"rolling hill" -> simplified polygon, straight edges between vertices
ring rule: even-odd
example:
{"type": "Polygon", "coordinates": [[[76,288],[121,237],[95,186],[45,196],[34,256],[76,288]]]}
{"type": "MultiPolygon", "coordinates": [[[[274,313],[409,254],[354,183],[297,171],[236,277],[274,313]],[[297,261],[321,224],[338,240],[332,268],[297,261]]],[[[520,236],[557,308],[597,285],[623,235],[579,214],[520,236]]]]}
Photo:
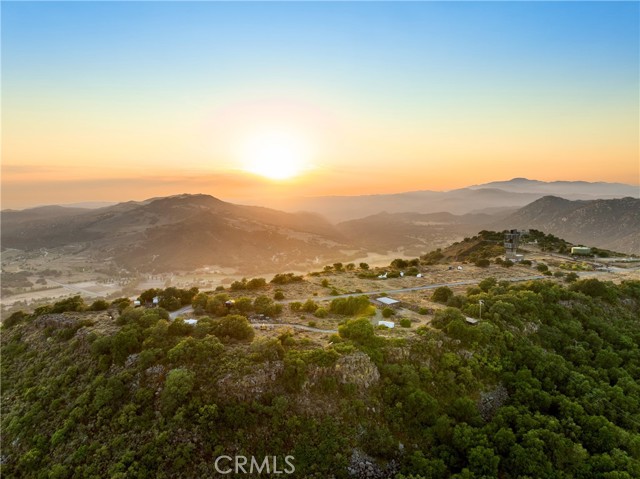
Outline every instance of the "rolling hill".
{"type": "Polygon", "coordinates": [[[423,253],[448,244],[454,239],[459,239],[466,236],[474,234],[485,225],[495,221],[497,216],[482,214],[455,215],[444,212],[427,214],[411,213],[390,213],[384,212],[378,214],[339,223],[337,227],[346,237],[359,246],[371,251],[384,252],[391,250],[402,249],[405,254],[418,256],[423,253]]]}
{"type": "Polygon", "coordinates": [[[640,199],[629,197],[617,199],[582,201],[571,201],[553,196],[546,196],[520,209],[497,223],[498,228],[533,228],[553,234],[574,243],[603,248],[633,254],[640,254],[640,199]]]}
{"type": "Polygon", "coordinates": [[[317,259],[323,262],[346,256],[339,251],[350,246],[340,232],[332,225],[315,214],[305,213],[286,213],[265,208],[235,205],[207,195],[181,195],[171,197],[150,199],[142,202],[128,202],[94,210],[47,207],[47,214],[42,214],[42,209],[2,212],[2,247],[28,250],[80,246],[84,255],[106,260],[112,259],[126,268],[147,271],[187,270],[209,265],[232,266],[248,270],[273,264],[283,268],[308,264],[317,259]]]}

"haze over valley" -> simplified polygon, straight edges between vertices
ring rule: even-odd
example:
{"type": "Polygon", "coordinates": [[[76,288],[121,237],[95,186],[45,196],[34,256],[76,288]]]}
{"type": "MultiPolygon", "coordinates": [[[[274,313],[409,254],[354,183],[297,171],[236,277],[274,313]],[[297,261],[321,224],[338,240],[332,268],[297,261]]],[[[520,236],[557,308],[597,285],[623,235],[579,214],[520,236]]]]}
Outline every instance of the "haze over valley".
{"type": "Polygon", "coordinates": [[[445,193],[421,192],[373,197],[338,197],[301,204],[314,212],[285,212],[257,206],[236,205],[207,195],[180,195],[137,202],[133,201],[97,208],[46,206],[23,210],[3,210],[2,215],[2,247],[3,305],[10,305],[29,298],[36,300],[50,294],[70,294],[77,283],[110,295],[117,295],[125,285],[130,289],[154,277],[161,278],[160,285],[177,273],[209,285],[227,284],[243,276],[271,275],[281,271],[312,271],[328,264],[366,261],[374,265],[387,263],[396,258],[416,257],[476,234],[479,230],[527,229],[534,228],[566,239],[574,243],[629,254],[640,254],[640,202],[637,189],[630,185],[577,183],[561,183],[570,192],[569,198],[591,198],[576,200],[540,195],[559,192],[560,185],[516,179],[508,182],[475,187],[445,193]],[[354,215],[358,207],[366,214],[355,219],[341,221],[342,217],[354,215]],[[522,207],[514,206],[525,199],[530,202],[522,207]],[[329,214],[328,204],[340,214],[329,214]],[[428,212],[449,207],[454,211],[428,212]],[[90,286],[96,282],[109,287],[90,286]],[[606,199],[591,199],[600,195],[606,199]]]}

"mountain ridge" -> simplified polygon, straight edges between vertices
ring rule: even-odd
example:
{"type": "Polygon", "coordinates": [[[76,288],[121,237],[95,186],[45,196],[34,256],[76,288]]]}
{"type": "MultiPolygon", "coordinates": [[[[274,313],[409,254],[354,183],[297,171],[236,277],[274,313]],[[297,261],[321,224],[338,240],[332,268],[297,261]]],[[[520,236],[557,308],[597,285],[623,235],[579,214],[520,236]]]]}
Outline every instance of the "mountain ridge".
{"type": "Polygon", "coordinates": [[[582,200],[572,201],[553,196],[546,196],[522,208],[498,222],[494,226],[506,228],[533,228],[562,237],[577,244],[584,244],[629,253],[640,254],[640,199],[629,197],[614,199],[582,200]]]}
{"type": "Polygon", "coordinates": [[[398,193],[351,196],[324,196],[291,198],[281,201],[274,200],[268,205],[286,211],[309,211],[316,212],[335,222],[357,219],[376,214],[383,210],[392,213],[402,213],[409,212],[426,214],[444,211],[460,215],[479,210],[488,210],[509,207],[522,207],[544,196],[555,195],[571,200],[611,199],[629,196],[640,199],[640,187],[632,185],[617,183],[574,181],[545,182],[523,178],[516,178],[511,180],[493,182],[444,191],[420,190],[398,193]]]}
{"type": "Polygon", "coordinates": [[[35,249],[81,245],[86,253],[98,258],[112,258],[130,268],[152,271],[198,268],[203,264],[214,264],[247,267],[268,255],[281,266],[304,263],[316,256],[329,260],[335,258],[346,244],[341,233],[325,220],[312,213],[288,213],[261,207],[253,207],[228,203],[211,196],[202,194],[154,198],[141,202],[127,202],[108,207],[85,211],[70,216],[67,211],[55,210],[64,214],[45,218],[29,219],[30,210],[21,215],[2,213],[2,248],[35,249]]]}

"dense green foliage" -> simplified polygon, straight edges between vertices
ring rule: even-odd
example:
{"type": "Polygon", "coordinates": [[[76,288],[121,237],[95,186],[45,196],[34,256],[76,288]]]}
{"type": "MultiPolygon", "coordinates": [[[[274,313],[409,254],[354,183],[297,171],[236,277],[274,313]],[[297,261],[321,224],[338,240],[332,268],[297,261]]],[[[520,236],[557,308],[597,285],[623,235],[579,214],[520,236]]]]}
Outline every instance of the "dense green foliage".
{"type": "Polygon", "coordinates": [[[248,281],[246,278],[242,278],[242,280],[232,282],[230,288],[232,291],[247,290],[256,290],[261,289],[266,287],[267,283],[264,278],[254,278],[248,281]]]}
{"type": "Polygon", "coordinates": [[[270,282],[274,284],[283,285],[297,282],[301,282],[304,280],[303,276],[297,275],[293,273],[279,273],[274,276],[270,282]]]}
{"type": "Polygon", "coordinates": [[[369,308],[370,304],[369,297],[362,295],[364,296],[354,296],[343,298],[337,298],[331,301],[330,307],[330,311],[335,314],[350,316],[356,316],[365,313],[369,308]]]}
{"type": "Polygon", "coordinates": [[[436,288],[432,296],[432,300],[436,302],[446,304],[449,299],[454,295],[453,291],[447,286],[443,286],[436,288]]]}
{"type": "Polygon", "coordinates": [[[169,311],[174,311],[180,308],[180,307],[192,304],[192,300],[198,293],[198,288],[194,287],[189,289],[184,289],[173,287],[169,287],[163,290],[154,288],[144,291],[138,298],[143,304],[151,304],[155,298],[159,299],[157,305],[169,311]]]}
{"type": "MultiPolygon", "coordinates": [[[[640,478],[640,282],[605,283],[590,278],[564,287],[548,280],[516,285],[489,279],[456,299],[457,306],[438,310],[430,328],[422,327],[408,340],[379,337],[368,318],[347,319],[324,349],[285,332],[276,337],[256,337],[245,316],[233,314],[218,318],[200,318],[195,326],[171,320],[162,309],[127,308],[110,323],[105,312],[88,312],[74,300],[44,308],[36,314],[19,314],[2,327],[2,477],[102,477],[123,478],[212,477],[212,458],[224,454],[295,456],[296,477],[349,477],[347,467],[354,449],[372,457],[382,469],[393,459],[392,478],[640,478]],[[76,324],[42,327],[42,314],[67,307],[76,324]],[[348,375],[342,360],[364,355],[372,362],[348,375]],[[380,378],[364,385],[358,379],[375,366],[380,378]],[[483,300],[482,321],[473,327],[464,316],[478,317],[479,300],[483,300]],[[269,378],[260,384],[260,370],[269,378]],[[250,389],[257,380],[261,389],[250,389]]],[[[337,310],[351,309],[350,303],[336,303],[337,310]]]]}

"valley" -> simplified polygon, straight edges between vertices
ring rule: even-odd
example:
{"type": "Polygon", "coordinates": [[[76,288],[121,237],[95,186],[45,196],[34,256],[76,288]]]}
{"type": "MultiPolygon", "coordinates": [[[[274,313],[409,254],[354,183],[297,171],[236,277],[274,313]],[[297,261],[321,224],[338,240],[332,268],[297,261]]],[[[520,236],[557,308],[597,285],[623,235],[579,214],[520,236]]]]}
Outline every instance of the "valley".
{"type": "Polygon", "coordinates": [[[344,221],[314,203],[292,202],[287,208],[309,208],[309,212],[283,212],[262,207],[231,204],[207,195],[182,195],[90,208],[49,206],[18,211],[2,210],[2,250],[0,254],[2,282],[2,314],[77,293],[92,297],[130,296],[148,287],[197,285],[201,290],[227,284],[246,276],[259,275],[269,277],[285,270],[304,273],[334,262],[365,262],[373,266],[384,266],[396,258],[410,259],[472,236],[482,229],[535,228],[560,236],[578,244],[640,255],[640,200],[637,196],[618,199],[585,199],[578,201],[543,195],[566,189],[568,198],[610,198],[615,192],[633,194],[632,186],[603,183],[567,182],[548,183],[522,179],[514,179],[440,194],[439,199],[427,192],[369,197],[336,197],[329,199],[341,212],[365,203],[359,217],[344,221]],[[510,195],[526,194],[531,203],[519,209],[510,195]],[[449,212],[428,212],[438,208],[449,208],[449,212]],[[492,198],[491,203],[482,202],[480,198],[492,198]],[[497,207],[508,202],[513,206],[506,208],[497,207]]]}

